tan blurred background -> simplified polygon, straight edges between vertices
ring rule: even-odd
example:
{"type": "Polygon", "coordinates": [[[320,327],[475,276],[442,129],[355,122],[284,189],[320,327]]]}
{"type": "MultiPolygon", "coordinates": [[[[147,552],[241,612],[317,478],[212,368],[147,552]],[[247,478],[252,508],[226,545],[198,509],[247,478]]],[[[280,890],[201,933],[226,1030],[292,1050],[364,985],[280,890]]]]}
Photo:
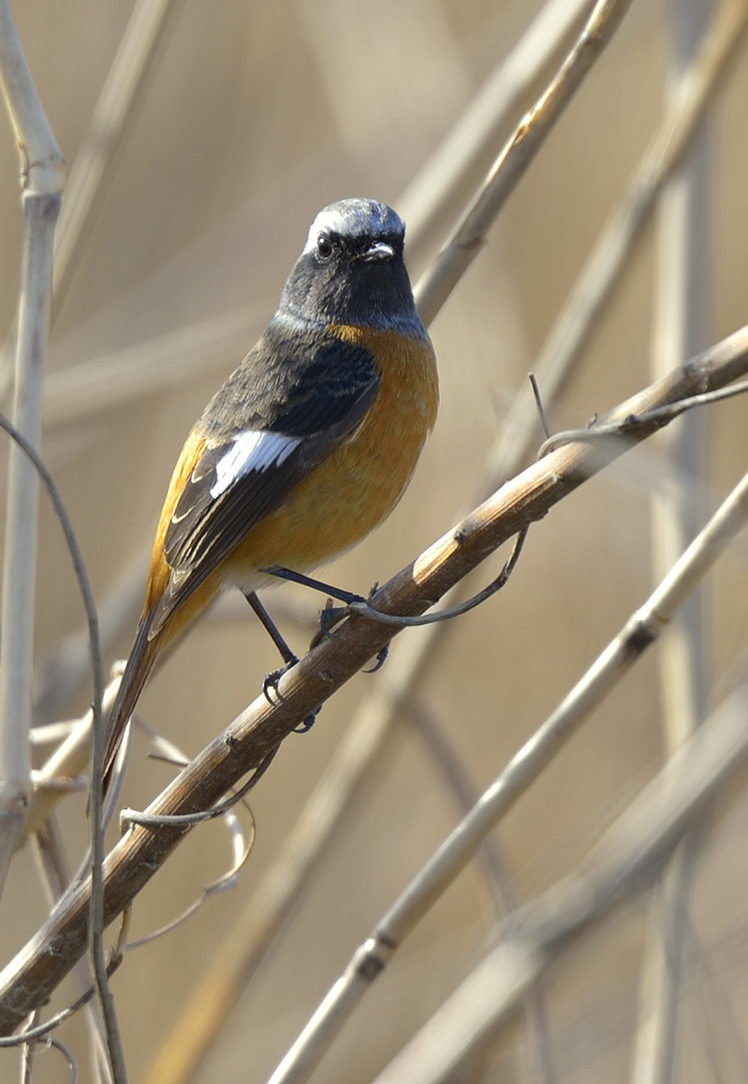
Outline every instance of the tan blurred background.
{"type": "MultiPolygon", "coordinates": [[[[261,331],[318,207],[344,195],[372,195],[399,207],[400,195],[541,5],[535,0],[300,1],[272,5],[245,0],[185,1],[177,7],[51,337],[49,407],[44,450],[70,511],[100,601],[146,552],[175,456],[199,408],[261,331]],[[219,345],[201,347],[185,375],[165,383],[141,365],[156,340],[204,320],[225,328],[219,345]],[[114,396],[109,374],[124,352],[130,378],[114,396]],[[93,366],[83,387],[71,390],[65,374],[86,362],[93,366]]],[[[668,58],[663,3],[639,0],[508,204],[485,248],[432,327],[443,387],[440,418],[408,494],[383,528],[324,575],[361,592],[388,577],[451,525],[475,493],[485,455],[595,237],[619,199],[661,113],[668,58]]],[[[476,792],[488,784],[650,590],[648,485],[669,469],[653,440],[618,467],[586,485],[532,530],[524,557],[503,595],[453,625],[417,695],[457,750],[476,792]]],[[[264,1081],[359,941],[460,816],[457,804],[421,734],[404,718],[316,870],[313,882],[197,1077],[200,1082],[264,1081]]],[[[662,762],[655,654],[639,665],[506,820],[496,840],[518,899],[532,898],[566,873],[662,762]]],[[[310,735],[289,739],[251,799],[258,840],[237,888],[213,900],[169,938],[130,954],[114,982],[132,1081],[139,1081],[221,938],[253,891],[373,681],[361,674],[327,706],[310,735]]],[[[474,865],[420,925],[331,1052],[315,1080],[348,1084],[370,1080],[479,959],[494,936],[495,918],[485,879],[474,865]]],[[[621,911],[555,972],[545,990],[551,1053],[558,1082],[629,1080],[646,910],[639,902],[621,911]]],[[[728,1041],[748,1056],[748,878],[745,849],[748,809],[739,788],[719,805],[696,887],[694,919],[707,968],[697,964],[689,983],[679,1080],[709,1080],[708,1051],[721,1042],[705,1007],[720,991],[735,1017],[728,1041]]],[[[194,753],[254,696],[276,657],[252,616],[236,605],[201,623],[150,684],[140,704],[147,718],[194,753]]],[[[125,0],[22,0],[14,13],[49,119],[69,163],[73,161],[132,8],[125,0]]],[[[647,383],[653,312],[654,232],[649,229],[563,401],[551,412],[554,428],[578,425],[647,383]]],[[[714,109],[713,340],[743,324],[748,273],[745,112],[748,60],[741,54],[714,109]]],[[[176,913],[229,861],[225,834],[212,825],[194,833],[135,904],[133,935],[141,935],[176,913]]],[[[709,658],[715,697],[734,677],[748,642],[745,538],[709,577],[709,658]]],[[[40,667],[81,622],[81,604],[58,529],[46,503],[41,512],[36,651],[40,667]]],[[[708,462],[701,479],[712,506],[746,468],[746,405],[738,400],[710,410],[708,462]]],[[[0,315],[7,330],[15,308],[21,226],[15,147],[7,124],[0,164],[0,315]]],[[[2,906],[0,945],[4,962],[30,935],[48,908],[28,847],[18,856],[2,906]]],[[[533,1080],[522,1031],[515,1027],[464,1080],[533,1080]]],[[[144,759],[146,742],[136,738],[123,800],[142,807],[168,778],[168,769],[144,759]]],[[[70,799],[60,814],[72,864],[81,855],[86,829],[83,797],[70,799]]],[[[281,614],[315,611],[319,600],[285,586],[265,600],[281,614]]],[[[87,1073],[84,1031],[76,1020],[61,1033],[87,1073]]],[[[441,240],[435,235],[410,264],[416,280],[441,240]]],[[[66,1078],[50,1053],[37,1067],[39,1081],[66,1078]]],[[[90,695],[86,686],[59,710],[65,717],[83,711],[90,695]]],[[[301,651],[310,631],[283,620],[283,629],[301,651]]],[[[15,1079],[15,1055],[0,1054],[0,1079],[15,1079]]],[[[129,629],[108,654],[107,663],[127,651],[129,629]]]]}

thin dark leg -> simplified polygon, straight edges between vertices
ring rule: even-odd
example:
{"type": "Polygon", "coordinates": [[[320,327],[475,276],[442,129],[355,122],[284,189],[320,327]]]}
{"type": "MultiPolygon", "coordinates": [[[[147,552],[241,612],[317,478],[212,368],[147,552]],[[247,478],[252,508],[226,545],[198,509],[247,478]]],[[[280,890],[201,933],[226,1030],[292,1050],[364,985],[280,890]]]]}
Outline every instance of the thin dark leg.
{"type": "Polygon", "coordinates": [[[348,605],[354,602],[365,602],[363,596],[343,590],[318,579],[307,576],[282,566],[274,566],[261,570],[268,574],[284,580],[291,581],[318,591],[348,605]]]}
{"type": "Polygon", "coordinates": [[[273,620],[255,592],[245,592],[245,597],[277,648],[286,666],[294,665],[299,660],[287,643],[275,624],[273,620]]]}
{"type": "MultiPolygon", "coordinates": [[[[263,692],[268,702],[272,705],[271,690],[277,691],[278,682],[285,672],[299,661],[297,657],[287,643],[264,606],[255,592],[245,592],[245,597],[256,615],[276,646],[284,662],[284,666],[267,674],[263,681],[263,692]]],[[[309,716],[296,728],[297,732],[305,732],[310,729],[315,720],[317,711],[309,716]]]]}

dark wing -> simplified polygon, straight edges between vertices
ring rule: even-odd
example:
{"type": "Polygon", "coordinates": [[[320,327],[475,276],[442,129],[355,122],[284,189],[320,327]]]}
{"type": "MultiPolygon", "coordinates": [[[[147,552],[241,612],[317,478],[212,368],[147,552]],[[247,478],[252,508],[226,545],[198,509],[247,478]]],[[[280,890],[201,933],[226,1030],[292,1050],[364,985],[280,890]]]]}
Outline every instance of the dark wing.
{"type": "Polygon", "coordinates": [[[284,356],[275,344],[260,343],[209,404],[197,425],[207,440],[207,448],[199,458],[174,509],[164,540],[164,556],[171,570],[170,582],[156,609],[149,637],[156,635],[174,611],[217,569],[249,532],[282,503],[292,489],[343,442],[350,438],[366,416],[379,390],[380,376],[367,351],[333,339],[307,355],[302,369],[277,364],[284,356]],[[257,352],[270,349],[273,365],[260,356],[258,365],[257,352]]]}

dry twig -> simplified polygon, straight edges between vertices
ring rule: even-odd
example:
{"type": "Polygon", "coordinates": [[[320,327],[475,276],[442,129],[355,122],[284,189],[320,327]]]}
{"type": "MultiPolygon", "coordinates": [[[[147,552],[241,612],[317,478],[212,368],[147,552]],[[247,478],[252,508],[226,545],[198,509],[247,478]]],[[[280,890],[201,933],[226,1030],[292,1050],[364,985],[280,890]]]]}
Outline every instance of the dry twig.
{"type": "Polygon", "coordinates": [[[328,994],[271,1079],[273,1084],[300,1084],[310,1074],[351,1013],[408,934],[474,856],[479,845],[589,715],[660,634],[748,518],[748,479],[746,475],[646,602],[632,617],[550,716],[521,749],[377,925],[328,994]]]}
{"type": "MultiPolygon", "coordinates": [[[[394,635],[392,627],[354,617],[343,624],[333,640],[323,642],[283,676],[278,685],[279,702],[270,705],[262,695],[209,745],[148,808],[155,815],[191,813],[212,806],[246,773],[264,762],[298,723],[368,662],[394,635]]],[[[660,425],[637,423],[626,440],[574,443],[555,451],[503,487],[376,593],[373,602],[379,610],[409,614],[422,612],[522,527],[546,514],[551,507],[628,448],[654,432],[660,425]]],[[[75,884],[26,949],[0,974],[0,1034],[17,1027],[31,1007],[46,999],[85,947],[89,885],[75,884]]],[[[620,423],[624,431],[631,428],[631,419],[651,409],[697,392],[721,387],[748,372],[748,328],[742,329],[660,381],[621,404],[602,421],[620,423]]],[[[183,825],[158,829],[135,828],[112,850],[104,866],[106,921],[111,921],[141,890],[188,831],[183,825]]]]}
{"type": "MultiPolygon", "coordinates": [[[[703,119],[694,142],[664,191],[659,209],[657,292],[651,368],[653,377],[667,371],[706,343],[711,332],[711,283],[715,272],[711,240],[716,226],[711,212],[714,171],[713,124],[703,119]]],[[[691,938],[688,916],[693,879],[704,835],[701,823],[687,833],[664,872],[660,888],[651,901],[649,938],[642,971],[638,1034],[631,1066],[631,1079],[638,1084],[666,1084],[675,1079],[679,1053],[678,1020],[682,1011],[686,964],[691,938]]],[[[663,745],[669,756],[694,732],[706,712],[708,683],[706,662],[705,589],[698,589],[676,617],[658,659],[663,745]]],[[[698,491],[686,486],[651,499],[653,575],[662,576],[695,533],[703,510],[698,491]]],[[[669,97],[693,62],[709,23],[709,7],[698,0],[671,0],[669,7],[671,57],[669,97]]],[[[666,436],[667,457],[686,478],[698,479],[703,473],[706,418],[701,414],[691,426],[674,426],[666,436]]]]}
{"type": "Polygon", "coordinates": [[[556,75],[538,101],[518,126],[493,165],[487,177],[429,271],[416,285],[415,294],[421,317],[427,325],[434,319],[457,282],[485,243],[487,232],[508,197],[555,125],[593,65],[611,39],[630,5],[631,0],[598,0],[573,48],[556,75]]]}
{"type": "MultiPolygon", "coordinates": [[[[21,184],[24,221],[23,248],[17,322],[14,404],[15,426],[36,447],[40,441],[43,370],[48,336],[53,239],[63,184],[64,161],[38,97],[7,1],[0,0],[0,79],[21,159],[21,184]]],[[[37,474],[22,451],[14,445],[9,456],[7,512],[3,573],[0,658],[0,891],[4,884],[10,860],[21,835],[31,792],[31,768],[29,744],[38,494],[37,474]]]]}
{"type": "Polygon", "coordinates": [[[747,690],[744,684],[729,696],[652,781],[596,845],[579,873],[564,880],[540,899],[520,909],[505,922],[499,943],[377,1079],[377,1084],[430,1084],[443,1080],[513,1015],[521,1001],[556,960],[615,906],[647,885],[663,864],[689,824],[693,822],[716,791],[732,777],[748,756],[748,729],[744,726],[747,690]]]}

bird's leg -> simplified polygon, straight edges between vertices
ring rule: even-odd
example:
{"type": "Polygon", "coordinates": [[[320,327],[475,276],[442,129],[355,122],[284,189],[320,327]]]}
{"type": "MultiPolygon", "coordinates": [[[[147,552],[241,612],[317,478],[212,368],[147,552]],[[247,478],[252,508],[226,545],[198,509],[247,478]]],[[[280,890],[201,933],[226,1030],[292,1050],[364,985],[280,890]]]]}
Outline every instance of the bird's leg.
{"type": "Polygon", "coordinates": [[[332,627],[341,621],[349,612],[349,607],[353,604],[367,604],[377,589],[378,584],[374,585],[369,594],[368,601],[364,596],[338,588],[325,582],[298,572],[283,566],[275,566],[261,570],[267,574],[311,588],[328,596],[327,603],[321,615],[320,630],[313,639],[310,646],[315,647],[323,637],[332,638],[332,627]],[[341,606],[333,606],[332,600],[340,602],[341,606]]]}
{"type": "MultiPolygon", "coordinates": [[[[278,683],[283,674],[299,660],[282,635],[268,612],[255,592],[245,592],[245,597],[278,650],[284,662],[283,666],[267,674],[263,681],[263,692],[268,702],[272,705],[271,690],[277,691],[278,683]]],[[[297,730],[303,732],[311,728],[316,717],[316,712],[305,719],[303,723],[297,730]]]]}
{"type": "MultiPolygon", "coordinates": [[[[333,599],[328,598],[326,606],[320,616],[320,628],[310,646],[315,647],[323,638],[334,639],[334,628],[345,618],[354,612],[354,605],[362,605],[367,612],[371,609],[370,603],[379,586],[378,582],[375,582],[366,599],[361,596],[346,599],[342,597],[342,591],[338,597],[344,605],[338,606],[333,605],[333,599]]],[[[385,655],[373,669],[378,670],[386,656],[386,649],[385,655]]]]}
{"type": "MultiPolygon", "coordinates": [[[[326,606],[320,616],[320,627],[311,642],[310,648],[316,647],[324,638],[335,639],[334,628],[351,613],[351,602],[362,602],[368,608],[370,601],[378,589],[379,584],[375,583],[372,587],[367,600],[355,598],[341,606],[334,606],[332,599],[328,598],[326,606]]],[[[366,673],[375,673],[384,665],[389,653],[389,644],[385,644],[376,655],[374,665],[362,672],[366,673]]]]}
{"type": "MultiPolygon", "coordinates": [[[[333,638],[332,628],[346,617],[352,604],[362,604],[366,607],[379,586],[375,583],[369,594],[368,599],[359,594],[343,590],[325,582],[298,572],[283,566],[275,566],[261,570],[266,573],[319,591],[329,596],[327,604],[321,615],[320,630],[312,640],[310,647],[316,647],[323,637],[333,638]],[[337,607],[332,605],[333,599],[343,604],[337,607]]],[[[376,672],[384,664],[390,647],[386,645],[377,654],[375,664],[368,672],[376,672]]]]}
{"type": "Polygon", "coordinates": [[[308,587],[331,597],[345,605],[349,605],[355,602],[366,602],[365,598],[361,595],[338,588],[325,582],[282,566],[274,566],[261,570],[267,574],[308,587]]]}
{"type": "Polygon", "coordinates": [[[245,597],[280,653],[286,669],[294,664],[299,660],[280,632],[269,613],[254,591],[245,592],[245,597]]]}

